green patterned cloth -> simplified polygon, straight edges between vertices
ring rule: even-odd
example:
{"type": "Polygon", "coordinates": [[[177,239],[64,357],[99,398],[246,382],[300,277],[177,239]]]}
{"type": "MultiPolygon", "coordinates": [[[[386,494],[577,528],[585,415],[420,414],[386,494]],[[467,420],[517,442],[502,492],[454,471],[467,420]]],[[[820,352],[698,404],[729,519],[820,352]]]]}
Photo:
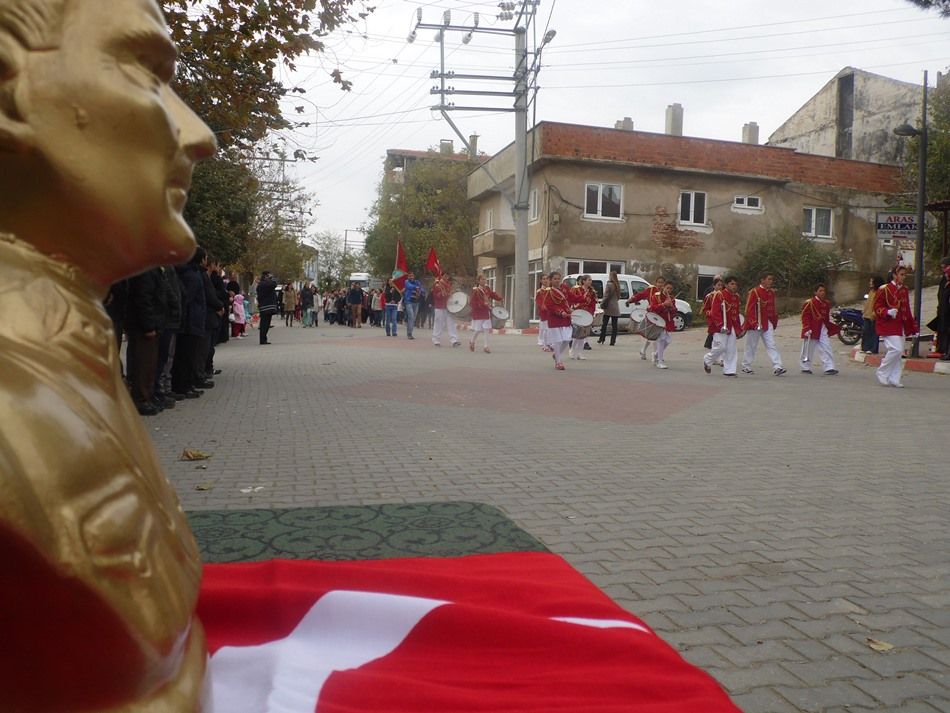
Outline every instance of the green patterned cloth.
{"type": "Polygon", "coordinates": [[[475,554],[521,551],[548,551],[544,545],[512,522],[498,509],[481,503],[441,502],[368,506],[319,507],[284,509],[210,510],[188,512],[188,517],[205,563],[246,562],[278,558],[294,559],[351,560],[425,556],[452,557],[475,554]]]}

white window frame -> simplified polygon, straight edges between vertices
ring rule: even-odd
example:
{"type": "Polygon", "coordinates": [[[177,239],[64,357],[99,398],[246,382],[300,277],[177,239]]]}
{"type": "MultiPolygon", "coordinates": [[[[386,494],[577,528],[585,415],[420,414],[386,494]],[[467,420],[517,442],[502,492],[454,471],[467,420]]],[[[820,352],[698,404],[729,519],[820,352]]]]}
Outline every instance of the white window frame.
{"type": "Polygon", "coordinates": [[[494,226],[493,223],[493,209],[490,208],[486,210],[486,225],[485,230],[486,232],[492,230],[494,226]]]}
{"type": "Polygon", "coordinates": [[[586,182],[584,190],[584,218],[590,220],[614,221],[619,222],[624,220],[624,212],[623,208],[624,198],[624,188],[623,184],[617,183],[595,182],[586,182]],[[618,188],[620,193],[619,202],[619,216],[605,216],[602,214],[603,206],[603,190],[604,186],[610,186],[618,188]],[[587,195],[589,187],[597,187],[598,191],[597,208],[597,213],[587,213],[587,195]]]}
{"type": "Polygon", "coordinates": [[[764,209],[763,203],[761,197],[756,195],[737,195],[734,198],[732,209],[736,212],[749,213],[762,213],[764,209]],[[753,200],[757,205],[750,204],[753,200]]]}
{"type": "Polygon", "coordinates": [[[690,225],[707,226],[707,220],[708,194],[703,191],[680,190],[679,199],[677,208],[678,224],[683,225],[690,225]],[[695,220],[695,212],[696,202],[695,197],[700,194],[703,196],[703,214],[701,222],[695,220]],[[689,216],[689,220],[684,220],[682,216],[682,203],[684,194],[690,196],[689,216]]]}
{"type": "Polygon", "coordinates": [[[802,235],[817,240],[834,241],[834,219],[833,208],[826,206],[803,206],[803,222],[802,235]],[[829,216],[828,225],[829,234],[826,235],[817,233],[817,217],[818,211],[827,211],[829,216]],[[806,214],[809,214],[809,222],[811,226],[811,230],[805,230],[804,219],[806,214]]]}
{"type": "MultiPolygon", "coordinates": [[[[568,258],[565,260],[566,274],[600,274],[600,271],[591,269],[588,263],[593,261],[580,258],[568,258]],[[577,263],[580,268],[575,272],[570,270],[569,265],[572,262],[577,263]]],[[[607,273],[615,268],[619,275],[625,274],[626,267],[626,263],[622,261],[608,260],[596,260],[595,262],[607,262],[607,273]]]]}
{"type": "Polygon", "coordinates": [[[539,192],[537,188],[530,190],[529,197],[529,223],[533,223],[538,221],[540,217],[540,213],[539,192]]]}
{"type": "Polygon", "coordinates": [[[492,291],[495,291],[496,278],[497,272],[496,268],[492,267],[493,268],[487,268],[483,270],[483,274],[485,278],[486,284],[492,291]]]}

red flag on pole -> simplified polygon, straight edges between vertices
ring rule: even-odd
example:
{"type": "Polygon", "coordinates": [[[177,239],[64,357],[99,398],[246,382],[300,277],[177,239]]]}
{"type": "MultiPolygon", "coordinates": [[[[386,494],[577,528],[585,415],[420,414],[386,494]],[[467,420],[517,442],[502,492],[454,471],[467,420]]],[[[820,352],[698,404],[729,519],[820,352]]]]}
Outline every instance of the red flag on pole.
{"type": "Polygon", "coordinates": [[[394,284],[400,291],[404,290],[405,283],[407,274],[409,271],[404,251],[402,246],[401,241],[397,241],[396,252],[396,258],[395,267],[392,273],[392,279],[394,284]]]}
{"type": "Polygon", "coordinates": [[[434,247],[430,247],[426,265],[426,270],[431,273],[432,273],[438,277],[442,275],[443,271],[440,264],[434,247]]]}

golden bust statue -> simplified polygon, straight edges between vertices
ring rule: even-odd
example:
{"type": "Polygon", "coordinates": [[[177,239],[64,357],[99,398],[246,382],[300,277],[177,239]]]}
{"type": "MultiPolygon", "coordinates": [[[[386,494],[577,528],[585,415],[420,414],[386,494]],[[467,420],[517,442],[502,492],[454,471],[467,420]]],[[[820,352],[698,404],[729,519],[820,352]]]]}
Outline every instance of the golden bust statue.
{"type": "Polygon", "coordinates": [[[155,0],[0,0],[0,315],[0,595],[0,707],[5,711],[197,711],[202,707],[205,652],[203,631],[194,613],[202,566],[188,524],[122,382],[111,330],[100,301],[111,283],[155,265],[184,262],[194,251],[194,237],[181,216],[195,162],[215,152],[214,136],[170,89],[177,54],[155,0]]]}

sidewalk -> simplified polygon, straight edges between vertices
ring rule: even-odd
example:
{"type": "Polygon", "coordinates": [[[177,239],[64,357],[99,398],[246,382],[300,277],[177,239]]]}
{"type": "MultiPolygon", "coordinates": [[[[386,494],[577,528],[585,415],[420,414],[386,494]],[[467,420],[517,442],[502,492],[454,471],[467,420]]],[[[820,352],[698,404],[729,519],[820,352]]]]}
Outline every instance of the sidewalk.
{"type": "MultiPolygon", "coordinates": [[[[904,363],[904,369],[917,372],[926,373],[933,373],[950,375],[950,361],[942,361],[938,359],[921,357],[922,358],[905,358],[904,363]]],[[[882,354],[866,354],[856,347],[851,354],[851,360],[858,363],[862,363],[868,366],[878,367],[882,360],[882,354]]]]}

